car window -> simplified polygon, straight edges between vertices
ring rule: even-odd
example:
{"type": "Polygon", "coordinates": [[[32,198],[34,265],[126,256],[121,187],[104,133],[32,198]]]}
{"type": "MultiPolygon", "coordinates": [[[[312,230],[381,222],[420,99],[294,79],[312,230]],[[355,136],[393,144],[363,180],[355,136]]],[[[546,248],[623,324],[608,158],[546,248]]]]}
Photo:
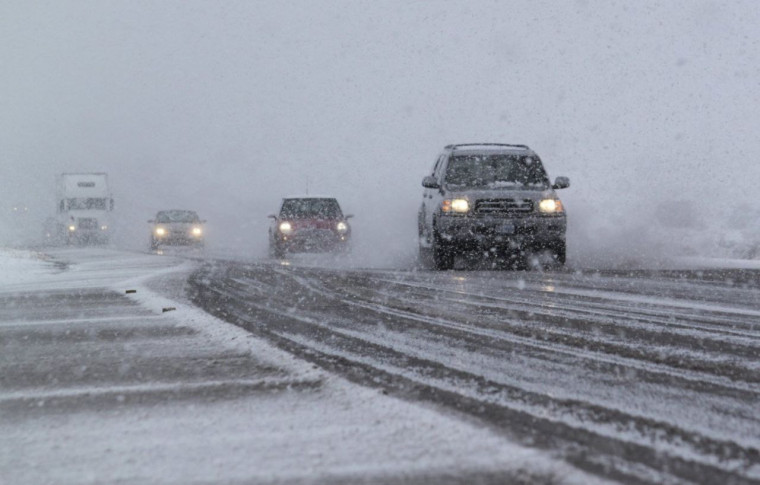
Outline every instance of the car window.
{"type": "Polygon", "coordinates": [[[451,157],[446,169],[445,182],[448,186],[464,188],[471,188],[494,189],[509,187],[548,188],[549,184],[548,178],[539,160],[535,157],[503,154],[489,155],[476,154],[474,155],[460,155],[451,157]]]}
{"type": "Polygon", "coordinates": [[[69,198],[67,200],[68,208],[71,210],[105,210],[107,205],[107,199],[101,198],[69,198]]]}
{"type": "Polygon", "coordinates": [[[324,199],[313,198],[309,199],[284,199],[280,214],[280,218],[318,218],[333,219],[342,218],[342,212],[336,199],[324,199]]]}
{"type": "Polygon", "coordinates": [[[436,177],[440,174],[439,170],[441,165],[442,160],[444,159],[444,155],[440,155],[436,161],[433,169],[432,174],[435,178],[436,177]]]}
{"type": "Polygon", "coordinates": [[[163,223],[171,223],[175,222],[194,223],[199,222],[199,217],[195,212],[189,211],[166,211],[162,212],[159,212],[156,217],[156,222],[163,223]]]}

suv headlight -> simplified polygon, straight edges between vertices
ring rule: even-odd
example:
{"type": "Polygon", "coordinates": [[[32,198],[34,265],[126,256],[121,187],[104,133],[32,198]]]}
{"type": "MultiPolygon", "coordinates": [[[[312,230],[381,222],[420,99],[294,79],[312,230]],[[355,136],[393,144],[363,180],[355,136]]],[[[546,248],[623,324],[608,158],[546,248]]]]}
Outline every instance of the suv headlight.
{"type": "Polygon", "coordinates": [[[564,212],[564,209],[562,203],[559,199],[544,199],[539,202],[539,208],[540,212],[548,214],[558,214],[564,212]]]}
{"type": "Polygon", "coordinates": [[[338,222],[336,226],[337,231],[344,233],[348,231],[348,227],[346,223],[344,222],[338,222]]]}
{"type": "Polygon", "coordinates": [[[279,224],[278,228],[281,233],[285,235],[290,235],[293,231],[292,225],[289,222],[285,221],[279,224]]]}
{"type": "Polygon", "coordinates": [[[193,227],[192,230],[192,234],[195,236],[201,236],[202,234],[202,228],[200,227],[193,227]]]}
{"type": "Polygon", "coordinates": [[[467,199],[459,198],[455,199],[447,199],[442,202],[441,210],[445,213],[452,213],[463,214],[469,212],[469,203],[467,199]]]}
{"type": "Polygon", "coordinates": [[[166,233],[166,229],[162,227],[159,227],[155,229],[155,234],[158,236],[164,236],[166,233]]]}

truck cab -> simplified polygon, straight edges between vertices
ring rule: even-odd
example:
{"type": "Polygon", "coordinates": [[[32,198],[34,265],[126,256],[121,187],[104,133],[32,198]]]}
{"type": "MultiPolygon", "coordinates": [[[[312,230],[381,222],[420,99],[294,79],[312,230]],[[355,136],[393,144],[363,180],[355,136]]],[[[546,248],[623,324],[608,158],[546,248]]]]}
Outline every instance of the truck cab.
{"type": "Polygon", "coordinates": [[[110,221],[110,214],[114,208],[114,202],[108,184],[107,173],[65,173],[58,176],[57,191],[57,234],[62,243],[69,244],[104,244],[109,242],[111,230],[110,221]]]}

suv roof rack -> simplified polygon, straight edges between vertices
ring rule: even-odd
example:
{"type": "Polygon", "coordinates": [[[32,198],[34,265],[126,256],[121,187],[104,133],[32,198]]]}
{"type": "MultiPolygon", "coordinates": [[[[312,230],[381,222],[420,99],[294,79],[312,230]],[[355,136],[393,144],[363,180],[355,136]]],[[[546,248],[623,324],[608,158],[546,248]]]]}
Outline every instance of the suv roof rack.
{"type": "Polygon", "coordinates": [[[453,150],[464,147],[484,146],[503,147],[518,148],[527,150],[531,149],[527,145],[519,144],[514,144],[492,143],[468,143],[464,144],[452,144],[445,146],[445,149],[451,149],[453,150]]]}

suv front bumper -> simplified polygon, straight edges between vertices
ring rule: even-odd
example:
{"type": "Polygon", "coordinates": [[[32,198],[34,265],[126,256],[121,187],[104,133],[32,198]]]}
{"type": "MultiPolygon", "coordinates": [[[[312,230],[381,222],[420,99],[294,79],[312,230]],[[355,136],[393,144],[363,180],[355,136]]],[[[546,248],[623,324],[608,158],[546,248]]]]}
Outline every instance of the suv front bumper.
{"type": "Polygon", "coordinates": [[[517,247],[525,249],[535,249],[552,248],[558,243],[564,242],[566,230],[566,216],[544,216],[534,215],[517,218],[439,215],[436,219],[435,229],[439,239],[446,244],[453,245],[463,249],[490,249],[494,247],[517,247]]]}

